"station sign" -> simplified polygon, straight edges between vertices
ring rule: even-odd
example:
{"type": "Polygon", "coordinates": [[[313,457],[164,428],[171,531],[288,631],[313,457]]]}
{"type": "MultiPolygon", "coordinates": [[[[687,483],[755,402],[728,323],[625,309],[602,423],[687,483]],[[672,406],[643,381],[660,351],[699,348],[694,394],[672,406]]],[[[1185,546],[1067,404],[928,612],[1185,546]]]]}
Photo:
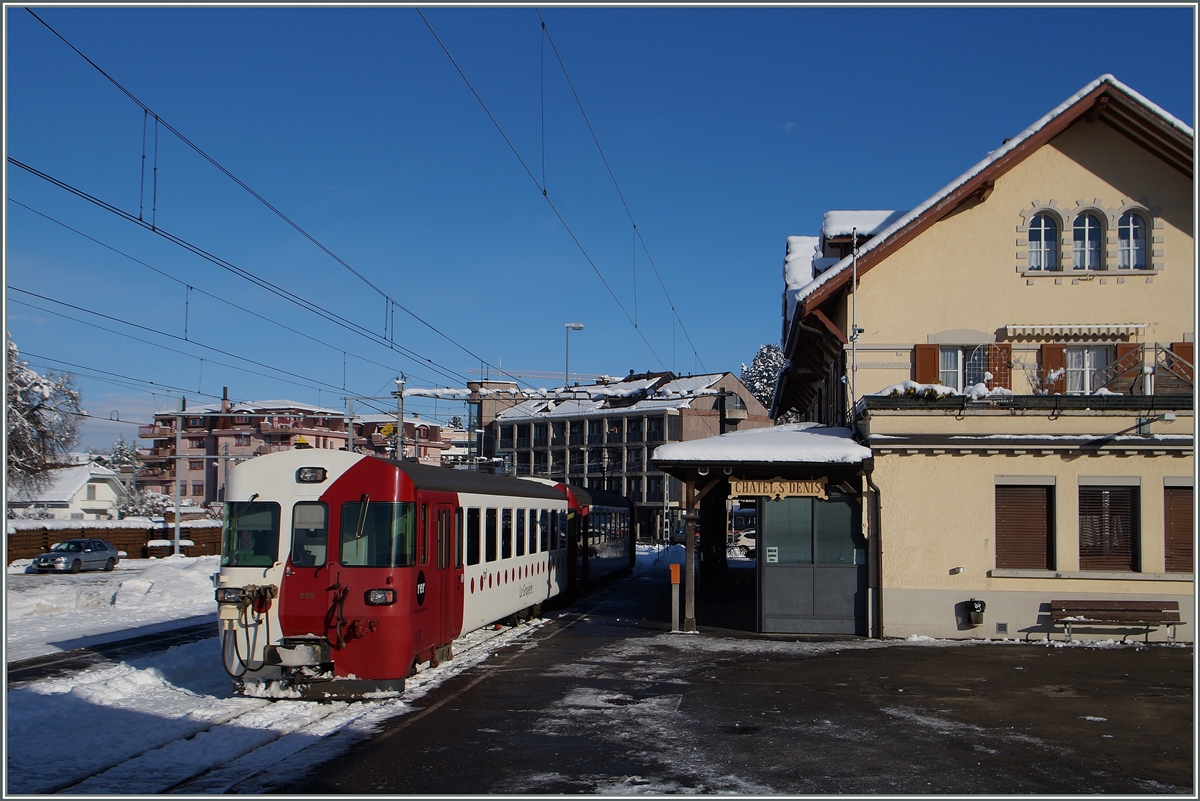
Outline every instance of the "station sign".
{"type": "Polygon", "coordinates": [[[821,500],[828,500],[826,485],[828,479],[824,477],[808,480],[787,480],[777,477],[770,480],[756,480],[730,479],[730,497],[767,497],[776,500],[792,497],[814,497],[821,500]]]}

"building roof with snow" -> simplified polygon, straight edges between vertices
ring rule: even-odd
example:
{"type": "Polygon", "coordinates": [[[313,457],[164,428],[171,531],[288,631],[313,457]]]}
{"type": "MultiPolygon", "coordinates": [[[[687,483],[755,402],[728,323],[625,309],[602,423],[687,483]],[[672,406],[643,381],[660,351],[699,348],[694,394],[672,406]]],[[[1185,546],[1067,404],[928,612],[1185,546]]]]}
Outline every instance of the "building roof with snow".
{"type": "Polygon", "coordinates": [[[95,462],[88,463],[56,469],[50,472],[51,483],[42,490],[29,495],[17,493],[10,485],[7,496],[8,503],[14,505],[27,505],[31,503],[39,505],[69,505],[88,483],[94,481],[110,482],[117,495],[124,495],[125,491],[116,472],[95,462]]]}
{"type": "MultiPolygon", "coordinates": [[[[1184,165],[1189,175],[1192,169],[1194,132],[1192,128],[1108,73],[1094,80],[953,180],[921,204],[907,212],[830,212],[826,214],[825,229],[842,231],[848,223],[877,221],[871,240],[859,247],[858,266],[860,274],[974,195],[990,195],[990,181],[1019,162],[1029,153],[1044,144],[1081,116],[1094,112],[1120,116],[1122,125],[1135,134],[1153,141],[1160,155],[1169,162],[1184,165]]],[[[823,298],[836,287],[846,282],[853,258],[847,255],[797,291],[794,303],[810,304],[823,298]]]]}

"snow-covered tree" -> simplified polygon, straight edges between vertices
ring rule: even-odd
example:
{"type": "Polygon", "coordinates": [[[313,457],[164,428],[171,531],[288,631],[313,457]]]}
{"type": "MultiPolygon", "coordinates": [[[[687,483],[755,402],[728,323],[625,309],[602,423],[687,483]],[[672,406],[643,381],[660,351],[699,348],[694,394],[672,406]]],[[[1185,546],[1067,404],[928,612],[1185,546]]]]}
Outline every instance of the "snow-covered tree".
{"type": "Polygon", "coordinates": [[[135,446],[127,442],[120,436],[117,442],[113,443],[107,451],[94,454],[95,458],[105,466],[111,469],[116,470],[128,466],[136,468],[142,465],[140,456],[135,446]]]}
{"type": "Polygon", "coordinates": [[[142,488],[135,488],[130,491],[117,508],[119,520],[130,517],[152,517],[162,515],[167,508],[173,508],[174,502],[172,498],[157,492],[142,488]]]}
{"type": "Polygon", "coordinates": [[[24,494],[45,487],[49,482],[49,471],[67,464],[69,452],[78,440],[78,416],[82,414],[79,392],[75,388],[72,374],[57,375],[52,371],[43,376],[19,359],[18,349],[8,333],[7,337],[6,390],[7,421],[6,477],[10,486],[24,494]]]}
{"type": "MultiPolygon", "coordinates": [[[[770,409],[773,402],[777,378],[787,362],[782,351],[776,344],[763,344],[759,349],[748,368],[743,362],[740,380],[763,405],[770,409]]],[[[775,419],[776,423],[794,422],[797,418],[794,412],[789,411],[775,419]]]]}

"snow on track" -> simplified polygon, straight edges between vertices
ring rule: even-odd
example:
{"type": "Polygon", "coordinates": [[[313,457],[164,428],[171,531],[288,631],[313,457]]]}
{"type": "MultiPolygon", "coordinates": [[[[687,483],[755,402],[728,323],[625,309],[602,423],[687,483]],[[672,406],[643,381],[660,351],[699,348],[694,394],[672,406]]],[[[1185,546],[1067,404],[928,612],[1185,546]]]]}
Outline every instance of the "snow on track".
{"type": "Polygon", "coordinates": [[[230,680],[221,667],[217,637],[171,648],[167,651],[116,664],[94,667],[72,676],[37,681],[8,690],[8,793],[27,794],[66,791],[72,794],[220,793],[250,781],[238,789],[261,792],[295,777],[289,770],[267,770],[296,755],[306,765],[333,757],[370,734],[382,720],[414,710],[412,703],[449,678],[484,660],[491,652],[519,638],[546,622],[539,620],[513,628],[477,630],[455,641],[455,658],[433,669],[427,666],[408,681],[402,697],[377,701],[321,703],[308,701],[235,697],[230,680]],[[64,743],[71,743],[69,759],[48,759],[46,755],[60,753],[64,743]]]}

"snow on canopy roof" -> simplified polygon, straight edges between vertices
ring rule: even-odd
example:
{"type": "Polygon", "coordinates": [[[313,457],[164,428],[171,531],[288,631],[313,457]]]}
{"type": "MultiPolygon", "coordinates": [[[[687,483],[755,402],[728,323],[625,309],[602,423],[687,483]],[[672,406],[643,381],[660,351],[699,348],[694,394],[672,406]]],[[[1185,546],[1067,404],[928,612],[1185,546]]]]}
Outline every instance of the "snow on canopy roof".
{"type": "MultiPolygon", "coordinates": [[[[962,185],[1033,136],[1104,82],[1126,94],[1156,116],[1163,122],[1189,137],[1195,136],[1192,128],[1134,90],[1123,84],[1110,74],[1104,74],[1088,84],[999,148],[988,153],[983,159],[922,203],[877,231],[872,239],[859,248],[859,258],[885,242],[894,234],[903,229],[962,185]]],[[[852,256],[840,260],[838,264],[822,273],[806,286],[797,291],[796,300],[801,300],[848,269],[852,261],[852,256]]]]}
{"type": "Polygon", "coordinates": [[[833,210],[825,213],[822,233],[825,238],[851,236],[857,228],[859,236],[874,236],[907,213],[903,210],[833,210]]]}
{"type": "Polygon", "coordinates": [[[792,463],[857,464],[872,456],[871,450],[853,441],[849,428],[824,427],[814,423],[799,423],[737,431],[697,440],[666,444],[656,448],[651,458],[654,463],[680,464],[735,463],[792,463]]]}

